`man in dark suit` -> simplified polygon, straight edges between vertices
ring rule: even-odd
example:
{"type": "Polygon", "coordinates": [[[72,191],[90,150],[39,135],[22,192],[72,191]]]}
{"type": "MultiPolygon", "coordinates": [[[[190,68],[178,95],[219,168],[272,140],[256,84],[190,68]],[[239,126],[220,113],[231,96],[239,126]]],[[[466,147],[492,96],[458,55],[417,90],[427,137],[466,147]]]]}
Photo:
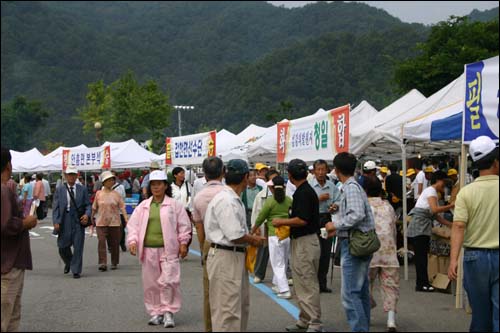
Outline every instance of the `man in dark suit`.
{"type": "Polygon", "coordinates": [[[54,229],[58,236],[58,241],[59,253],[65,264],[64,273],[69,273],[71,268],[74,278],[79,278],[82,271],[83,252],[85,235],[85,228],[90,220],[91,212],[91,206],[87,190],[81,185],[75,183],[78,172],[74,167],[68,166],[65,172],[66,182],[57,188],[54,195],[53,206],[53,219],[54,229]],[[85,215],[78,217],[78,207],[82,210],[85,208],[85,215]],[[76,205],[72,201],[70,194],[74,197],[76,205]],[[73,245],[74,253],[70,250],[73,245]]]}

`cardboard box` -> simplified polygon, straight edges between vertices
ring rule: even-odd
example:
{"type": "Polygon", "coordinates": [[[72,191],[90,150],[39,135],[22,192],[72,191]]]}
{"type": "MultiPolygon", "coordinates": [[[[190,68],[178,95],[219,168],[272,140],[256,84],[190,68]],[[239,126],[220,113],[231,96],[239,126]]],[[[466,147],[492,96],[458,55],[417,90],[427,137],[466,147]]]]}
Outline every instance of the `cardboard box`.
{"type": "Polygon", "coordinates": [[[450,281],[447,275],[440,273],[438,273],[434,278],[432,284],[433,287],[437,289],[443,290],[447,290],[449,285],[450,285],[450,281]]]}
{"type": "Polygon", "coordinates": [[[451,258],[447,257],[438,256],[430,254],[428,257],[428,271],[429,281],[432,283],[436,276],[439,274],[447,275],[450,259],[451,258]]]}

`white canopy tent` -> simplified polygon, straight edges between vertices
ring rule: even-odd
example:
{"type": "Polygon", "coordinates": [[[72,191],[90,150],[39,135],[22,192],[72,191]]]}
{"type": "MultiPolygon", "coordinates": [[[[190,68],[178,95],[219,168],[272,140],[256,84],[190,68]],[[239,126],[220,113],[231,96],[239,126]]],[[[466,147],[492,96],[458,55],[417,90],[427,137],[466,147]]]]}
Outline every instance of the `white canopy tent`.
{"type": "Polygon", "coordinates": [[[354,128],[359,128],[363,126],[370,121],[378,114],[378,110],[377,110],[370,104],[364,99],[362,102],[351,110],[349,122],[352,130],[354,128]]]}
{"type": "Polygon", "coordinates": [[[25,152],[21,152],[10,150],[12,158],[12,162],[13,172],[33,172],[37,171],[36,166],[44,159],[44,155],[39,152],[37,148],[34,148],[25,152]]]}
{"type": "MultiPolygon", "coordinates": [[[[409,92],[383,109],[374,116],[363,123],[363,126],[351,126],[350,137],[350,151],[356,155],[374,155],[378,158],[378,155],[386,152],[376,148],[376,143],[384,139],[383,135],[375,130],[377,126],[385,124],[398,115],[405,112],[426,99],[418,90],[413,89],[409,92]]],[[[392,146],[389,150],[394,149],[394,143],[392,146]]]]}
{"type": "Polygon", "coordinates": [[[236,135],[231,132],[226,130],[227,129],[223,129],[219,131],[218,131],[216,135],[216,148],[217,152],[224,152],[230,149],[234,144],[236,139],[236,135]]]}
{"type": "Polygon", "coordinates": [[[140,146],[134,139],[131,139],[123,142],[106,142],[100,147],[108,146],[109,144],[111,151],[111,168],[114,169],[139,168],[149,167],[152,161],[160,161],[161,157],[160,156],[149,151],[140,146]]]}
{"type": "Polygon", "coordinates": [[[217,155],[225,162],[235,158],[242,159],[248,162],[247,151],[250,145],[262,137],[266,132],[267,128],[262,127],[252,124],[247,127],[234,138],[233,143],[228,149],[224,150],[217,148],[217,155]]]}

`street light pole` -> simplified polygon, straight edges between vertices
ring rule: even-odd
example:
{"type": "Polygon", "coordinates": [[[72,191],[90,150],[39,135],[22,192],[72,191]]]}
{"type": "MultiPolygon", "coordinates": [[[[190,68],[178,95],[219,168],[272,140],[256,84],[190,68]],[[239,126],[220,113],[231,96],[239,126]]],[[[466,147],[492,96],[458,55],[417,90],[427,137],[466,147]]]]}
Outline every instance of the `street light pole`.
{"type": "Polygon", "coordinates": [[[182,130],[181,115],[181,111],[182,109],[186,109],[193,110],[194,108],[194,106],[193,106],[175,105],[174,107],[178,112],[178,128],[179,136],[182,136],[182,130]]]}

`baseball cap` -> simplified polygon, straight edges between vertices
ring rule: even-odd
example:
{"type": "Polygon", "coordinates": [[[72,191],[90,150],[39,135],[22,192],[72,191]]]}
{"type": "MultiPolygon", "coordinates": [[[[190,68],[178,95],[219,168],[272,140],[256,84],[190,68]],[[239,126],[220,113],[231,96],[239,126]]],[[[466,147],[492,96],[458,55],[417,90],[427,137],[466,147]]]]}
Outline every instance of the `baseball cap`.
{"type": "Polygon", "coordinates": [[[78,170],[73,166],[68,166],[65,171],[66,174],[78,174],[78,170]]]}
{"type": "MultiPolygon", "coordinates": [[[[228,173],[237,174],[245,174],[249,172],[249,169],[247,164],[244,160],[240,159],[232,159],[226,164],[226,168],[228,172],[228,173]]],[[[266,167],[268,166],[263,165],[266,167]]],[[[257,169],[257,164],[256,167],[257,169]]]]}
{"type": "Polygon", "coordinates": [[[261,171],[260,170],[265,168],[269,168],[270,167],[265,164],[261,163],[256,163],[255,168],[257,171],[261,171]]]}
{"type": "Polygon", "coordinates": [[[424,169],[424,173],[434,173],[435,171],[434,167],[432,166],[428,166],[424,169]]]}
{"type": "Polygon", "coordinates": [[[158,162],[154,161],[152,161],[150,165],[150,169],[160,169],[160,166],[158,162]]]}
{"type": "Polygon", "coordinates": [[[311,164],[308,168],[309,172],[310,171],[314,170],[314,166],[312,165],[311,164]]]}
{"type": "Polygon", "coordinates": [[[406,176],[408,177],[415,174],[416,173],[415,169],[411,168],[407,170],[407,172],[406,176]]]}
{"type": "Polygon", "coordinates": [[[266,185],[268,186],[272,186],[279,187],[279,186],[283,187],[285,182],[284,181],[283,177],[279,176],[277,176],[267,182],[266,185]]]}
{"type": "Polygon", "coordinates": [[[456,175],[458,174],[457,170],[452,168],[448,170],[447,175],[447,176],[456,175]]]}
{"type": "Polygon", "coordinates": [[[161,180],[165,181],[167,180],[167,176],[164,170],[155,170],[150,173],[149,181],[157,180],[161,180]]]}
{"type": "Polygon", "coordinates": [[[479,136],[479,137],[475,139],[470,143],[469,152],[472,159],[475,162],[483,158],[493,151],[496,147],[496,145],[492,139],[486,136],[479,136]]]}
{"type": "Polygon", "coordinates": [[[379,167],[377,167],[375,162],[373,161],[368,161],[364,164],[363,169],[363,170],[367,171],[376,169],[379,167]]]}
{"type": "Polygon", "coordinates": [[[383,166],[385,167],[381,167],[380,170],[381,173],[388,173],[388,171],[389,171],[387,167],[383,166]]]}
{"type": "Polygon", "coordinates": [[[308,167],[304,161],[300,159],[294,159],[289,162],[287,170],[289,171],[298,172],[306,172],[308,171],[308,167]]]}
{"type": "Polygon", "coordinates": [[[100,179],[101,177],[101,182],[105,182],[106,180],[111,178],[115,178],[116,181],[116,178],[112,173],[111,171],[105,171],[101,174],[100,179]]]}

